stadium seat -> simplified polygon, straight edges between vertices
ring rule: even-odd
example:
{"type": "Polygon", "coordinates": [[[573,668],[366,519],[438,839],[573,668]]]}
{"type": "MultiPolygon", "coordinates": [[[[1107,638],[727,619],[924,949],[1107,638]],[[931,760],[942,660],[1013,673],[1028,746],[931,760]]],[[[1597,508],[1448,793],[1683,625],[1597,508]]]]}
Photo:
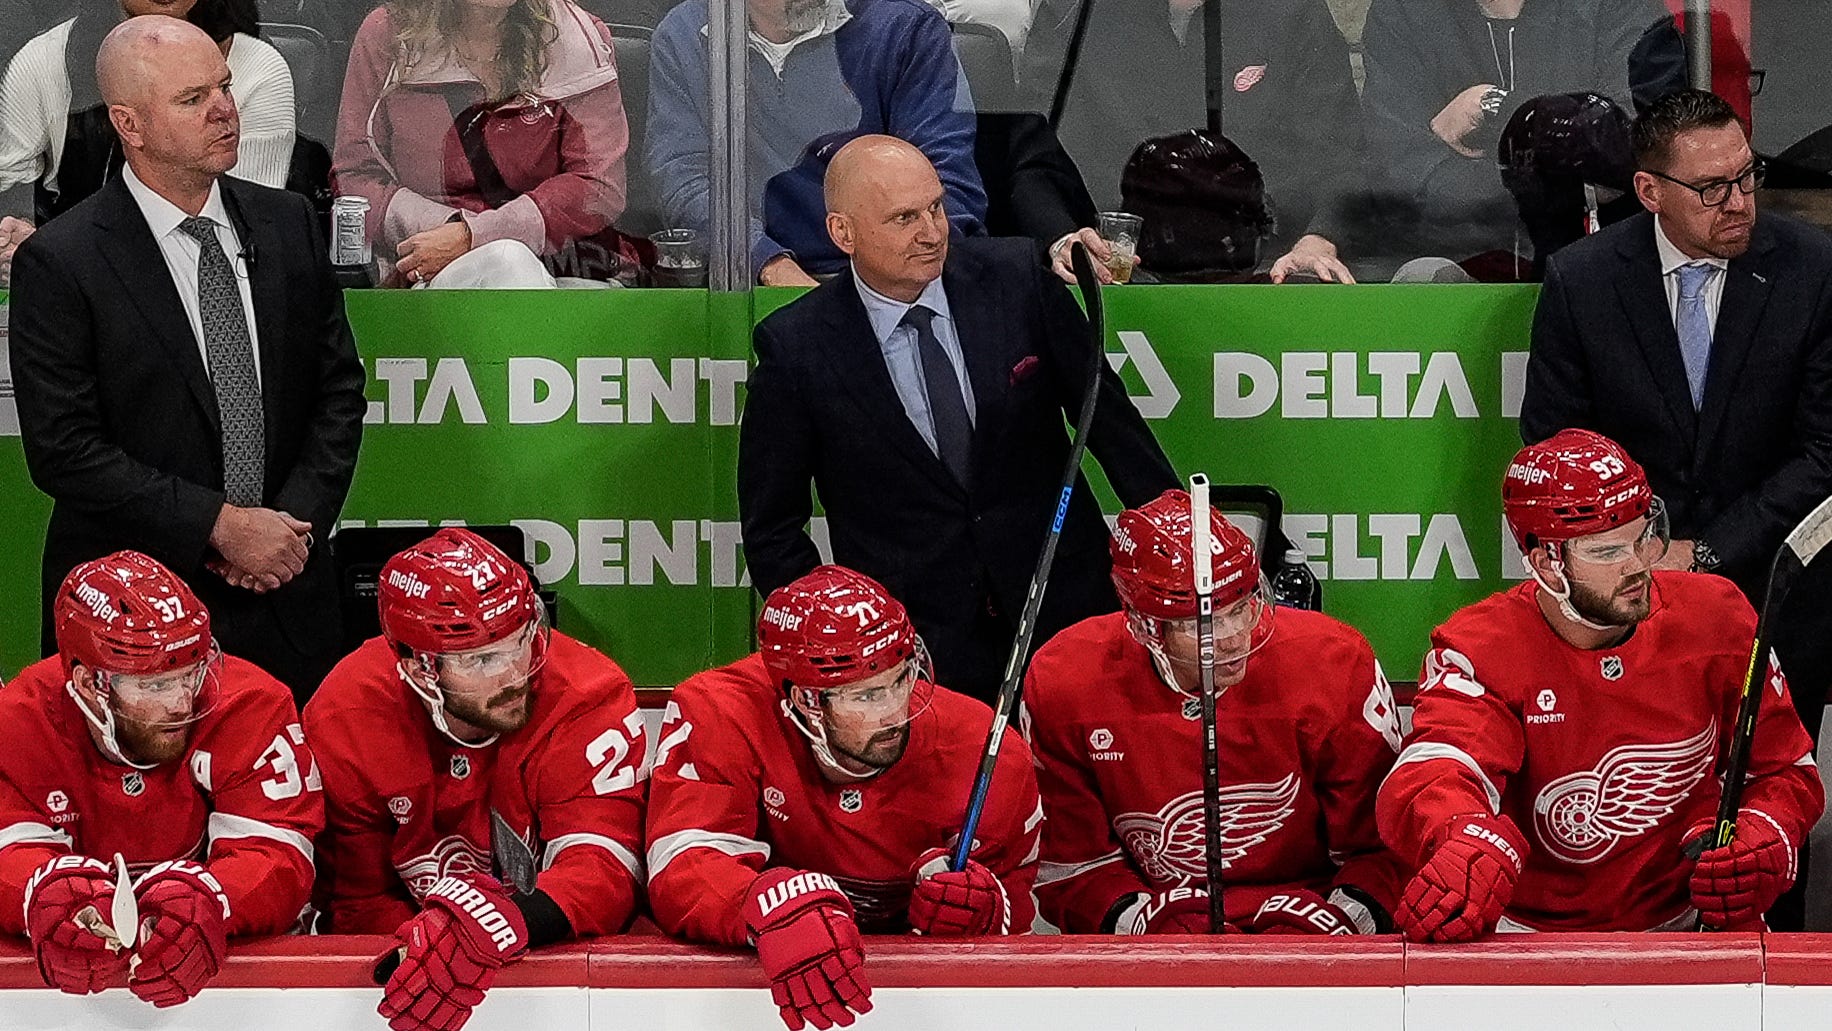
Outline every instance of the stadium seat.
{"type": "Polygon", "coordinates": [[[649,90],[649,58],[651,30],[642,26],[610,22],[606,21],[611,34],[629,133],[629,144],[625,159],[627,198],[625,213],[618,221],[617,228],[631,236],[644,236],[663,228],[661,214],[651,189],[642,156],[645,137],[649,90]]]}
{"type": "Polygon", "coordinates": [[[981,112],[1010,110],[1015,98],[1016,87],[1014,62],[1009,43],[1002,32],[990,25],[959,23],[950,23],[954,51],[965,73],[972,91],[976,110],[981,112]]]}
{"type": "Polygon", "coordinates": [[[286,61],[293,77],[297,130],[299,135],[328,143],[336,108],[335,93],[342,83],[333,83],[326,89],[329,46],[325,33],[308,25],[280,22],[262,22],[259,27],[263,38],[275,48],[286,61]]]}

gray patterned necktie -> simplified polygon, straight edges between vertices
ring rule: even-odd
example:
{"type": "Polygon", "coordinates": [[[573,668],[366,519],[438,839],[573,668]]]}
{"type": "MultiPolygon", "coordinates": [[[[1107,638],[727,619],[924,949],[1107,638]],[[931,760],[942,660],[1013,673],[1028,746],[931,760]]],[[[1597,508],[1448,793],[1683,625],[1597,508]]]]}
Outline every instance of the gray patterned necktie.
{"type": "Polygon", "coordinates": [[[263,402],[256,371],[249,327],[235,273],[219,242],[214,221],[199,215],[185,219],[178,228],[201,244],[198,272],[199,304],[208,369],[219,407],[223,456],[223,484],[228,503],[243,507],[260,506],[264,500],[265,443],[263,402]]]}

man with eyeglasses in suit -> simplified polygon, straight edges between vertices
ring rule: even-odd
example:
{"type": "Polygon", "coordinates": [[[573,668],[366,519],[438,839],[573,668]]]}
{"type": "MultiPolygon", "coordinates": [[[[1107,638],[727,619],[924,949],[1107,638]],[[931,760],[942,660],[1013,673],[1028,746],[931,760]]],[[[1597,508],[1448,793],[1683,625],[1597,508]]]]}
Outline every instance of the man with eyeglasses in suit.
{"type": "MultiPolygon", "coordinates": [[[[1832,240],[1815,228],[1756,208],[1764,170],[1731,106],[1711,93],[1687,89],[1655,102],[1634,124],[1635,191],[1647,211],[1559,251],[1550,260],[1536,312],[1520,424],[1524,440],[1538,442],[1567,427],[1595,430],[1620,442],[1644,464],[1654,490],[1668,502],[1674,541],[1660,567],[1708,571],[1727,577],[1758,602],[1774,555],[1788,531],[1832,491],[1832,240]]],[[[1785,660],[1801,720],[1816,739],[1832,670],[1832,565],[1809,569],[1775,619],[1775,650],[1785,660]]],[[[1798,892],[1769,914],[1774,929],[1799,929],[1798,892]]]]}

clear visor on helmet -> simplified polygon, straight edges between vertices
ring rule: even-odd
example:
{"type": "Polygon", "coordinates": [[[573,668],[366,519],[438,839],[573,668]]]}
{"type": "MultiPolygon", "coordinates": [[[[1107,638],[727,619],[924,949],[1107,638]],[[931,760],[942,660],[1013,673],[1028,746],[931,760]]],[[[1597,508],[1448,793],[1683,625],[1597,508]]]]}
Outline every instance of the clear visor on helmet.
{"type": "Polygon", "coordinates": [[[426,653],[421,656],[423,669],[436,679],[437,686],[445,690],[468,694],[493,691],[532,679],[545,663],[551,631],[546,623],[544,605],[537,598],[535,616],[519,630],[498,641],[475,648],[445,653],[426,653]]]}
{"type": "Polygon", "coordinates": [[[898,729],[911,723],[925,711],[933,700],[932,669],[926,647],[918,640],[915,655],[893,670],[887,670],[853,684],[834,688],[814,688],[791,685],[790,695],[805,718],[818,719],[827,727],[867,727],[876,732],[898,729]]]}
{"type": "Polygon", "coordinates": [[[1567,560],[1575,560],[1590,566],[1615,567],[1634,566],[1649,569],[1665,556],[1671,543],[1670,525],[1664,503],[1657,497],[1652,500],[1648,513],[1637,521],[1604,532],[1573,539],[1564,544],[1564,554],[1567,560]],[[1638,523],[1640,528],[1638,534],[1635,529],[1638,523]]]}
{"type": "MultiPolygon", "coordinates": [[[[1218,668],[1241,661],[1264,646],[1272,635],[1275,610],[1269,584],[1262,574],[1253,593],[1215,612],[1213,618],[1214,663],[1218,668]]],[[[1135,614],[1129,617],[1134,636],[1160,660],[1175,668],[1180,682],[1196,683],[1201,667],[1200,621],[1198,617],[1179,619],[1157,619],[1135,614]]]]}
{"type": "Polygon", "coordinates": [[[169,730],[188,726],[201,720],[213,710],[220,696],[222,653],[218,644],[213,639],[206,659],[185,667],[156,674],[136,674],[95,671],[95,676],[115,717],[152,730],[169,730]]]}

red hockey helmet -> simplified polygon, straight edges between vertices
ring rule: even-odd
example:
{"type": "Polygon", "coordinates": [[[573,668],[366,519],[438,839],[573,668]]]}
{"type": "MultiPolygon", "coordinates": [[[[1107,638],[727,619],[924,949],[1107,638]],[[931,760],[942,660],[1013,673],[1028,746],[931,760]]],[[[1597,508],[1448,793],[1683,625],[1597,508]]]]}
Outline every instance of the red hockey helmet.
{"type": "Polygon", "coordinates": [[[918,656],[919,643],[904,606],[874,579],[839,565],[825,565],[769,594],[758,621],[759,646],[767,669],[776,681],[804,688],[830,689],[852,684],[918,656]]]}
{"type": "Polygon", "coordinates": [[[1596,432],[1566,428],[1545,441],[1522,448],[1509,465],[1501,489],[1507,523],[1523,553],[1542,543],[1560,542],[1603,532],[1650,514],[1658,505],[1644,472],[1622,446],[1596,432]]]}
{"type": "Polygon", "coordinates": [[[447,527],[393,557],[384,565],[378,585],[378,605],[383,636],[399,651],[428,656],[478,649],[505,639],[539,621],[541,606],[525,568],[469,529],[447,527]]]}
{"type": "MultiPolygon", "coordinates": [[[[1197,613],[1192,544],[1191,499],[1186,491],[1172,488],[1142,507],[1124,510],[1117,518],[1110,545],[1113,581],[1122,604],[1132,613],[1153,619],[1174,620],[1193,618],[1197,613]]],[[[1251,540],[1213,507],[1210,512],[1214,609],[1219,611],[1254,594],[1260,587],[1260,568],[1251,540]]]]}
{"type": "Polygon", "coordinates": [[[155,675],[198,665],[213,656],[210,614],[181,578],[147,555],[132,551],[122,551],[78,565],[66,576],[54,600],[55,639],[67,675],[79,664],[100,674],[155,675]]]}
{"type": "Polygon", "coordinates": [[[71,694],[86,720],[100,732],[103,750],[113,759],[143,769],[156,765],[137,761],[125,753],[116,735],[117,705],[132,706],[138,700],[185,699],[183,712],[167,709],[167,719],[135,718],[135,722],[148,729],[178,729],[208,716],[219,698],[220,653],[212,636],[209,612],[180,577],[150,557],[134,551],[122,551],[76,566],[62,582],[53,604],[55,636],[71,694]],[[91,673],[94,706],[76,688],[75,669],[79,665],[91,673]]]}

